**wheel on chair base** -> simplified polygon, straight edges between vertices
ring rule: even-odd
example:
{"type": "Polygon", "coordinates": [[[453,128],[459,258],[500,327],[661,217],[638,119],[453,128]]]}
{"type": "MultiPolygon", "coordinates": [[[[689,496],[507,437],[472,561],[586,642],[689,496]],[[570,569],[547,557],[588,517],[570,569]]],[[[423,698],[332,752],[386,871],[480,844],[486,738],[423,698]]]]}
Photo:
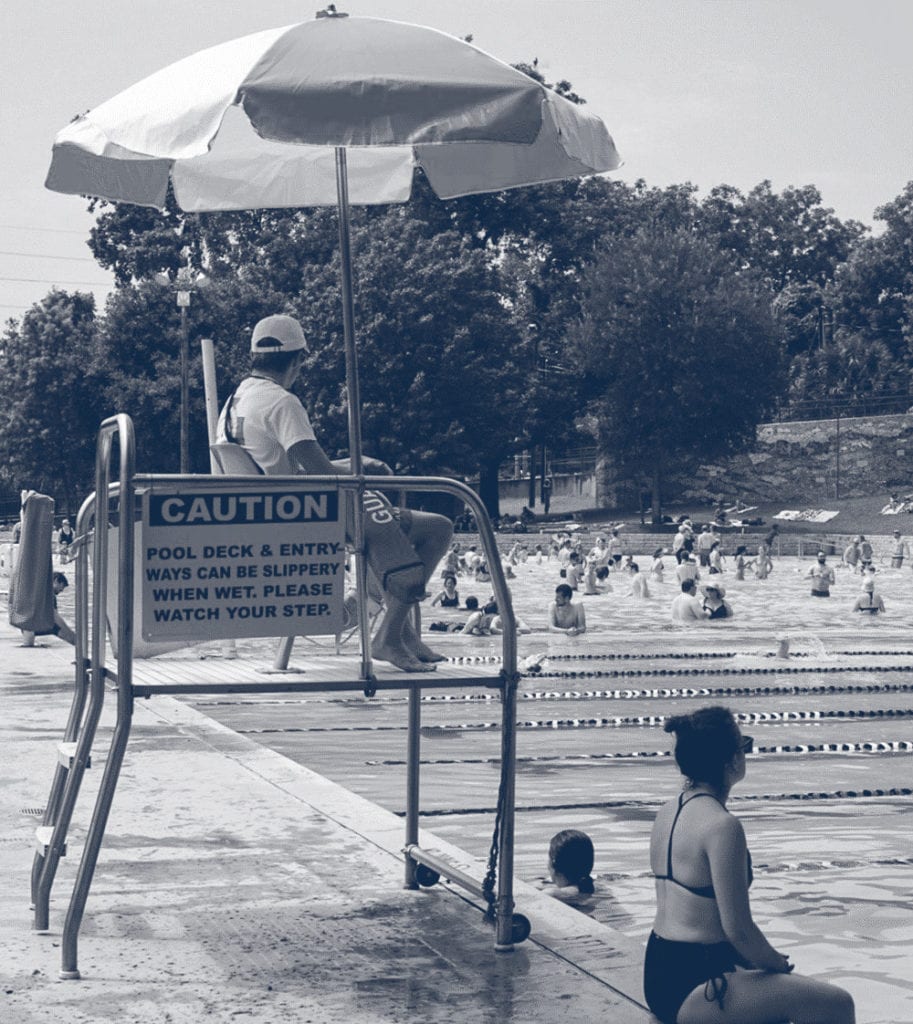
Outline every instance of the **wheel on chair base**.
{"type": "Polygon", "coordinates": [[[415,880],[421,887],[430,887],[438,883],[440,879],[440,874],[427,866],[423,864],[418,864],[415,871],[415,880]]]}
{"type": "Polygon", "coordinates": [[[527,917],[521,914],[512,914],[512,941],[515,943],[520,943],[528,939],[531,932],[531,923],[527,917]]]}

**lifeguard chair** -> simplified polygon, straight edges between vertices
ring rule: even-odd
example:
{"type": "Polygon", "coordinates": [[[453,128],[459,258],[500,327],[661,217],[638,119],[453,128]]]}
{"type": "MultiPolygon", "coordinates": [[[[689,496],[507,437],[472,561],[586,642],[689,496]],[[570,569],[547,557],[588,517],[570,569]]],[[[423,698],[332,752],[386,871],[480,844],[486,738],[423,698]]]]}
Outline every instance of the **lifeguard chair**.
{"type": "MultiPolygon", "coordinates": [[[[76,675],[73,699],[38,840],[32,875],[35,930],[48,930],[50,895],[93,746],[107,686],[117,690],[116,722],[63,929],[61,978],[78,978],[77,949],[79,930],[129,738],[135,699],[164,694],[247,694],[362,690],[368,698],[380,690],[408,690],[408,757],[404,850],[405,884],[411,888],[435,883],[442,874],[484,900],[495,927],[495,947],[505,951],[529,935],[529,922],[513,910],[514,787],[516,754],[516,696],[518,681],[515,620],[492,528],[477,494],[462,483],[445,478],[397,477],[395,486],[405,492],[445,492],[455,495],[475,512],[504,626],[500,664],[438,665],[436,671],[409,673],[372,664],[368,618],[360,615],[361,653],[308,660],[308,675],[291,666],[280,672],[244,658],[199,661],[141,661],[134,657],[139,625],[143,643],[184,644],[219,638],[335,633],[343,594],[329,585],[314,599],[280,601],[281,588],[252,570],[265,560],[272,568],[267,578],[283,579],[283,567],[310,565],[305,545],[327,566],[344,557],[344,502],[359,503],[364,488],[390,486],[390,477],[347,476],[291,478],[255,476],[239,461],[221,463],[225,475],[137,475],[133,423],[124,413],[101,423],[97,447],[95,489],[77,516],[77,536],[92,539],[79,545],[76,563],[76,675]],[[502,703],[501,773],[495,834],[485,880],[474,879],[418,846],[421,691],[455,686],[498,689],[502,703]],[[154,582],[186,583],[190,563],[211,573],[219,588],[188,583],[184,612],[167,612],[167,585],[159,602],[154,582]],[[114,440],[119,448],[119,474],[110,480],[114,440]],[[110,625],[111,663],[107,646],[110,625]]],[[[364,561],[356,559],[360,608],[366,606],[364,561]]]]}

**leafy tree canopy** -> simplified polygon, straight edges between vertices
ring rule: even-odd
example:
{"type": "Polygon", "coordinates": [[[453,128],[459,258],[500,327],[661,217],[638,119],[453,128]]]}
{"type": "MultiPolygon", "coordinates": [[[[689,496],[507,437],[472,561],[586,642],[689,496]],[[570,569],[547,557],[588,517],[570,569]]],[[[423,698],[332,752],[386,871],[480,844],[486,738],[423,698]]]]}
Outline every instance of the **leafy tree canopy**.
{"type": "Polygon", "coordinates": [[[661,483],[671,469],[683,470],[697,460],[728,452],[748,440],[780,387],[780,364],[768,293],[755,275],[744,271],[715,241],[686,228],[645,227],[630,235],[608,239],[600,257],[586,273],[582,317],[571,333],[571,343],[590,384],[591,405],[598,420],[604,445],[620,459],[653,480],[655,515],[660,515],[661,483]]]}
{"type": "Polygon", "coordinates": [[[54,290],[24,315],[20,324],[9,324],[0,343],[0,460],[10,481],[54,496],[59,506],[73,513],[93,483],[94,435],[104,414],[100,380],[93,370],[95,363],[95,314],[94,295],[54,290]]]}

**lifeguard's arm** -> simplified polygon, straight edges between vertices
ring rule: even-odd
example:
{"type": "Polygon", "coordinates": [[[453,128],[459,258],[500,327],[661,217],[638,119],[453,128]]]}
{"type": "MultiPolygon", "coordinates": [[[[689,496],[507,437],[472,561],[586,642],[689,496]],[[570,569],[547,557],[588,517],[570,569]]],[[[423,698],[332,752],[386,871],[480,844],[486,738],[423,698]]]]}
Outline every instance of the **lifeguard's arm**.
{"type": "Polygon", "coordinates": [[[342,469],[329,460],[319,443],[315,440],[303,440],[295,442],[287,452],[289,459],[298,471],[306,475],[339,475],[343,473],[342,469]]]}
{"type": "MultiPolygon", "coordinates": [[[[315,440],[303,440],[295,443],[288,451],[289,458],[299,471],[306,475],[341,475],[350,473],[350,459],[329,460],[319,443],[315,440]]],[[[392,470],[388,465],[380,460],[369,457],[363,457],[363,470],[370,475],[392,475],[392,470]]]]}
{"type": "MultiPolygon", "coordinates": [[[[393,475],[393,471],[387,463],[369,456],[362,456],[362,463],[363,472],[369,475],[393,475]]],[[[351,473],[351,462],[347,457],[342,459],[332,460],[332,465],[341,473],[347,474],[351,473]]]]}
{"type": "Polygon", "coordinates": [[[747,869],[748,857],[744,831],[740,822],[731,815],[720,816],[708,836],[706,849],[721,922],[728,939],[740,954],[756,968],[781,973],[789,971],[788,959],[773,948],[753,920],[749,903],[747,869]]]}

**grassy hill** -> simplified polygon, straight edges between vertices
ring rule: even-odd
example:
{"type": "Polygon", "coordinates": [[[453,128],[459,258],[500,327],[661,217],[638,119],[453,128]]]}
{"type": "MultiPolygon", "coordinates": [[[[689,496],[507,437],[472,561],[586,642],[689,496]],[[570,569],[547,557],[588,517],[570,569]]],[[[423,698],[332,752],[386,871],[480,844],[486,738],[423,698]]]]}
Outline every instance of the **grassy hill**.
{"type": "MultiPolygon", "coordinates": [[[[779,525],[781,534],[835,535],[860,534],[874,536],[889,535],[897,528],[907,537],[913,537],[913,515],[905,513],[894,515],[882,515],[881,510],[889,498],[884,492],[872,496],[838,499],[829,498],[806,502],[772,503],[762,504],[748,514],[752,518],[762,518],[765,524],[748,532],[765,533],[774,521],[779,525]],[[775,520],[774,516],[786,508],[801,510],[815,508],[837,511],[838,515],[826,523],[795,522],[775,520]]],[[[639,516],[618,510],[593,508],[588,499],[559,498],[553,501],[550,518],[578,518],[595,525],[614,522],[639,523],[639,516]]],[[[710,521],[715,513],[712,506],[693,503],[671,505],[664,508],[664,514],[674,519],[683,514],[691,516],[695,523],[710,521]]],[[[501,513],[519,514],[522,502],[501,501],[501,513]]],[[[537,506],[536,512],[541,513],[541,506],[537,506]]]]}

